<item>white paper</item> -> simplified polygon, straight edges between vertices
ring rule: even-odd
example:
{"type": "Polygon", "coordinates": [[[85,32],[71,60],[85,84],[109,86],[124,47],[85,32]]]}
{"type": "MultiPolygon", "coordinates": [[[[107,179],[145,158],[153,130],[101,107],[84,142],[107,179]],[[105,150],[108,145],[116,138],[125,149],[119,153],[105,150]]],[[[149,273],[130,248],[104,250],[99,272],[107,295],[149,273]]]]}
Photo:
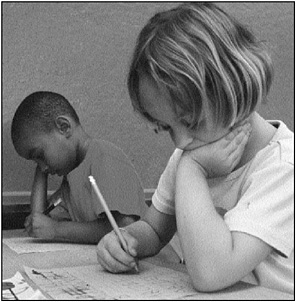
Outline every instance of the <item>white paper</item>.
{"type": "Polygon", "coordinates": [[[2,297],[1,301],[4,300],[46,300],[46,297],[38,290],[34,291],[32,287],[25,281],[22,275],[18,272],[10,279],[3,280],[2,289],[2,297]],[[4,283],[7,283],[12,284],[9,289],[5,289],[4,283]]]}
{"type": "Polygon", "coordinates": [[[29,237],[20,237],[16,238],[4,238],[2,242],[18,254],[29,253],[50,252],[64,250],[72,250],[83,249],[93,247],[93,245],[77,244],[65,242],[66,243],[58,243],[42,239],[35,238],[29,237]]]}
{"type": "Polygon", "coordinates": [[[140,262],[140,273],[133,273],[113,274],[105,271],[98,265],[81,266],[68,268],[40,269],[25,267],[26,273],[40,288],[54,299],[59,300],[113,300],[117,299],[124,300],[163,300],[167,299],[171,300],[197,294],[190,282],[187,274],[167,268],[161,267],[145,262],[140,262]]]}

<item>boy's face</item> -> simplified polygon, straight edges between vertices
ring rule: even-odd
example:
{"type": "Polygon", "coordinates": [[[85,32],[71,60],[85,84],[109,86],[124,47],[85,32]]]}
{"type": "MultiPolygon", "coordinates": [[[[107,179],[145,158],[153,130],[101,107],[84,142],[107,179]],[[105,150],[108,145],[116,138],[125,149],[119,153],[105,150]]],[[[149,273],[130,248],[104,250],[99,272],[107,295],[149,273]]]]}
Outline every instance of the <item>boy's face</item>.
{"type": "Polygon", "coordinates": [[[183,150],[189,151],[220,139],[229,132],[229,129],[214,126],[209,120],[207,123],[207,127],[200,127],[195,131],[190,130],[177,119],[176,115],[170,105],[164,92],[156,86],[156,84],[148,76],[140,76],[139,91],[142,104],[145,104],[145,107],[147,114],[159,123],[153,127],[159,131],[163,130],[168,131],[176,147],[183,150]]]}
{"type": "Polygon", "coordinates": [[[39,166],[43,172],[51,174],[56,174],[60,176],[68,174],[71,171],[77,166],[77,153],[75,147],[69,138],[67,138],[59,132],[55,130],[51,131],[53,132],[48,133],[32,131],[25,131],[26,133],[22,137],[22,141],[17,142],[15,145],[16,150],[20,156],[26,159],[35,161],[39,166]]]}

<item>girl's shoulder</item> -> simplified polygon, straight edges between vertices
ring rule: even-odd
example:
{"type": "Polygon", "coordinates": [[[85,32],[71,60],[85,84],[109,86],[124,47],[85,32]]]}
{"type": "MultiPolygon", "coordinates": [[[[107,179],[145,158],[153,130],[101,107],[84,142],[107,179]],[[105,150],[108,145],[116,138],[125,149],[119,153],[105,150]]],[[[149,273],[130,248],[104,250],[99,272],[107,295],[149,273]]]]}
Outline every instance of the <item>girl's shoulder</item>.
{"type": "Polygon", "coordinates": [[[255,173],[261,173],[265,174],[270,172],[267,171],[276,171],[280,170],[283,172],[290,173],[294,168],[294,133],[281,121],[267,121],[271,124],[277,129],[274,135],[267,145],[263,148],[259,150],[253,158],[245,164],[227,176],[227,180],[238,179],[236,178],[243,177],[244,179],[248,179],[255,173]]]}
{"type": "Polygon", "coordinates": [[[294,165],[294,133],[281,121],[269,121],[270,125],[271,124],[278,129],[277,130],[267,147],[267,151],[271,149],[278,158],[278,161],[284,163],[289,163],[293,165],[294,165]]]}
{"type": "Polygon", "coordinates": [[[273,137],[267,145],[256,154],[254,158],[243,167],[242,168],[241,175],[244,170],[245,179],[253,178],[254,175],[273,175],[274,178],[278,177],[282,177],[284,175],[292,175],[294,168],[294,134],[283,122],[279,121],[269,121],[272,125],[278,128],[273,137]]]}

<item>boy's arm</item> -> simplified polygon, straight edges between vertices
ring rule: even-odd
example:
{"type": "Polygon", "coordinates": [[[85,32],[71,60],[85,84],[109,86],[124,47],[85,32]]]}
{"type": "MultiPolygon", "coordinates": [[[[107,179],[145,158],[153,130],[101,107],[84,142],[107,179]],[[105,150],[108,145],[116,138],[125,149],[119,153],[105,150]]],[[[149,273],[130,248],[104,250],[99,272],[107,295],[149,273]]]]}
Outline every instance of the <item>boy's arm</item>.
{"type": "MultiPolygon", "coordinates": [[[[109,232],[113,230],[107,218],[99,218],[96,220],[88,222],[60,221],[55,220],[47,216],[40,213],[33,213],[32,215],[31,224],[26,225],[26,229],[30,236],[39,238],[63,241],[68,241],[82,243],[94,244],[98,243],[101,238],[109,232]]],[[[122,215],[120,221],[117,221],[120,227],[124,227],[137,219],[136,217],[132,217],[132,215],[122,215]]]]}
{"type": "Polygon", "coordinates": [[[231,285],[240,280],[255,268],[259,263],[265,259],[272,249],[269,245],[257,238],[244,233],[236,232],[230,232],[225,222],[216,211],[211,197],[204,172],[197,163],[187,156],[181,158],[178,168],[176,179],[176,214],[178,231],[188,271],[197,290],[206,291],[211,291],[218,290],[231,285]]]}
{"type": "Polygon", "coordinates": [[[47,185],[48,175],[47,173],[43,173],[38,164],[35,171],[35,173],[31,194],[31,212],[34,213],[36,212],[41,213],[45,210],[46,206],[47,196],[47,185]]]}
{"type": "Polygon", "coordinates": [[[88,222],[82,222],[64,221],[58,222],[58,227],[57,225],[55,239],[60,240],[67,240],[72,242],[92,244],[97,244],[103,236],[112,230],[112,228],[110,224],[98,219],[94,221],[88,222]]]}
{"type": "Polygon", "coordinates": [[[54,220],[49,217],[42,214],[36,213],[33,217],[32,230],[31,235],[35,237],[63,241],[68,241],[80,243],[96,244],[106,234],[112,230],[111,226],[103,220],[98,219],[94,221],[88,222],[60,221],[54,220]]]}

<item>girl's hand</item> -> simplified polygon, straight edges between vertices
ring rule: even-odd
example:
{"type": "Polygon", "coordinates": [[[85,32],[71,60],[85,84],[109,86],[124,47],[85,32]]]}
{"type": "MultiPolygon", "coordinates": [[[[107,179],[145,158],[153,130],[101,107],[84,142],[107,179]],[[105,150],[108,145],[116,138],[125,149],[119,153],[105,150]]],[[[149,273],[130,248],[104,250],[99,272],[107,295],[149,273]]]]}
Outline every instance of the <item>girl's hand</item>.
{"type": "Polygon", "coordinates": [[[55,237],[56,231],[55,231],[58,222],[47,216],[43,214],[36,212],[28,216],[25,221],[24,225],[27,232],[31,237],[33,237],[45,239],[54,239],[55,237]]]}
{"type": "Polygon", "coordinates": [[[223,176],[229,174],[236,166],[239,162],[242,156],[250,134],[251,132],[251,126],[248,122],[234,129],[229,133],[217,141],[203,146],[199,148],[195,149],[191,151],[186,151],[183,156],[188,156],[200,165],[205,171],[207,178],[223,176]]]}
{"type": "Polygon", "coordinates": [[[103,268],[113,273],[126,272],[135,269],[137,265],[135,257],[138,255],[136,251],[138,244],[137,240],[129,234],[126,230],[122,230],[122,234],[127,244],[128,249],[128,253],[124,251],[117,236],[114,231],[110,232],[101,239],[97,246],[97,257],[98,261],[103,268]]]}

